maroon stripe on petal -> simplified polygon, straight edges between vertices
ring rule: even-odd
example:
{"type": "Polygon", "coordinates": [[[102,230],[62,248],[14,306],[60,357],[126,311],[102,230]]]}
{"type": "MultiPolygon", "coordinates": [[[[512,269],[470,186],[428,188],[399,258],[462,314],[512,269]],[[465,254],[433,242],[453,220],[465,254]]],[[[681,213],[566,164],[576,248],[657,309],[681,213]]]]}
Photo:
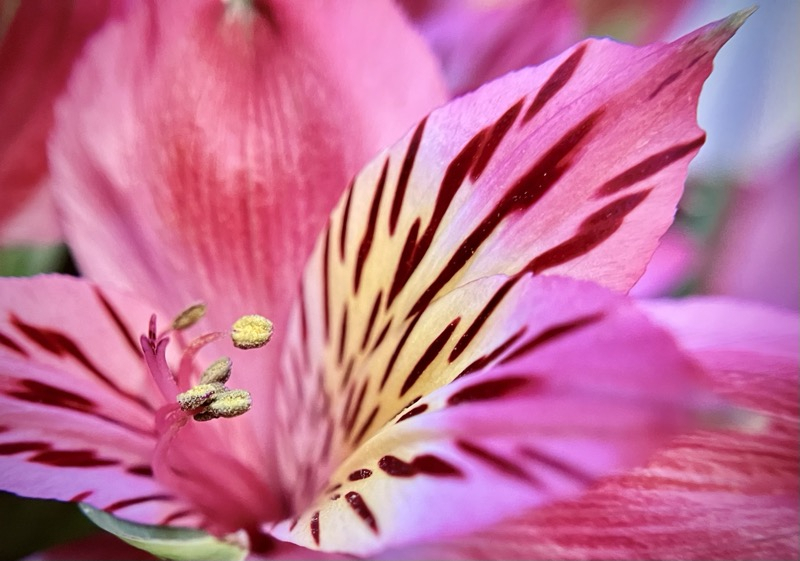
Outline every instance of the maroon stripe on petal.
{"type": "Polygon", "coordinates": [[[0,443],[0,455],[13,455],[25,452],[38,451],[46,450],[50,449],[50,444],[45,442],[33,441],[20,441],[16,442],[0,443]]]}
{"type": "Polygon", "coordinates": [[[118,330],[132,351],[137,356],[141,356],[142,352],[140,347],[137,343],[137,339],[123,322],[120,315],[98,287],[94,286],[94,293],[118,330]]]}
{"type": "Polygon", "coordinates": [[[350,506],[370,528],[374,533],[378,533],[377,523],[373,514],[359,493],[352,491],[346,494],[345,497],[350,506]]]}
{"type": "Polygon", "coordinates": [[[330,275],[329,266],[331,235],[330,221],[327,223],[325,241],[321,264],[323,277],[322,287],[323,293],[323,315],[325,339],[328,340],[330,336],[330,275]]]}
{"type": "Polygon", "coordinates": [[[395,363],[406,342],[417,323],[420,317],[421,316],[416,316],[409,324],[397,345],[388,363],[380,384],[379,390],[383,389],[391,373],[395,363]]]}
{"type": "Polygon", "coordinates": [[[346,245],[348,225],[350,215],[350,211],[353,194],[354,180],[349,186],[347,190],[347,197],[342,217],[339,242],[340,256],[340,260],[344,262],[346,255],[346,245]]]}
{"type": "Polygon", "coordinates": [[[572,237],[531,260],[524,270],[536,274],[570,261],[586,254],[612,236],[622,225],[626,216],[647,198],[652,189],[648,189],[621,198],[607,205],[584,220],[579,227],[577,233],[572,237]]]}
{"type": "Polygon", "coordinates": [[[75,495],[75,496],[71,498],[68,502],[81,502],[83,501],[93,494],[93,491],[89,490],[90,491],[84,491],[75,495]]]}
{"type": "Polygon", "coordinates": [[[522,122],[524,124],[531,120],[546,104],[551,99],[567,84],[573,75],[585,53],[587,47],[585,44],[578,47],[553,73],[548,79],[537,94],[524,116],[522,122]]]}
{"type": "Polygon", "coordinates": [[[570,165],[569,157],[581,144],[598,123],[605,110],[601,108],[584,119],[569,131],[522,176],[511,186],[502,198],[477,227],[468,235],[436,278],[420,296],[409,312],[408,317],[421,313],[443,288],[473,257],[482,244],[486,241],[501,223],[511,214],[529,210],[555,185],[570,165]]]}
{"type": "Polygon", "coordinates": [[[400,392],[400,397],[404,396],[441,352],[443,348],[449,340],[459,323],[461,318],[457,317],[449,323],[427,348],[409,374],[404,382],[400,392]]]}
{"type": "Polygon", "coordinates": [[[126,471],[134,475],[142,476],[147,477],[153,477],[153,471],[150,465],[138,465],[129,467],[126,471]]]}
{"type": "Polygon", "coordinates": [[[338,356],[338,364],[340,365],[343,363],[345,350],[347,341],[348,329],[348,309],[346,303],[342,313],[342,319],[340,327],[339,343],[338,356]]]}
{"type": "Polygon", "coordinates": [[[482,327],[506,295],[521,277],[517,275],[505,282],[484,307],[456,344],[448,358],[449,362],[453,362],[466,349],[482,327]]]}
{"type": "Polygon", "coordinates": [[[12,339],[6,335],[0,332],[0,345],[1,345],[23,356],[28,357],[29,355],[25,349],[20,346],[12,339]]]}
{"type": "Polygon", "coordinates": [[[648,98],[649,101],[652,100],[662,91],[669,85],[679,78],[683,72],[683,70],[679,70],[672,73],[659,84],[651,93],[648,98]]]}
{"type": "Polygon", "coordinates": [[[417,126],[407,149],[396,187],[389,220],[389,229],[390,235],[394,235],[402,206],[407,187],[422,137],[427,120],[426,116],[417,126]]]}
{"type": "Polygon", "coordinates": [[[482,147],[470,172],[470,180],[475,181],[482,175],[500,144],[513,125],[521,111],[525,99],[524,97],[519,100],[501,116],[491,128],[485,142],[482,147]]]}
{"type": "Polygon", "coordinates": [[[508,396],[526,387],[533,385],[538,385],[539,380],[533,379],[529,377],[513,376],[490,380],[465,387],[450,396],[447,401],[448,405],[453,406],[469,402],[490,400],[508,396]]]}
{"type": "Polygon", "coordinates": [[[386,303],[387,309],[408,281],[418,263],[414,261],[414,256],[417,245],[417,240],[421,225],[421,221],[418,217],[411,226],[407,235],[405,243],[400,255],[393,280],[386,303]]]}
{"type": "Polygon", "coordinates": [[[566,476],[579,482],[584,486],[588,486],[594,482],[596,478],[574,466],[556,458],[544,453],[540,450],[525,446],[519,448],[520,453],[529,459],[539,463],[561,473],[566,476]]]}
{"type": "Polygon", "coordinates": [[[184,509],[175,512],[165,517],[161,520],[160,525],[167,525],[181,518],[191,515],[195,513],[192,509],[184,509]]]}
{"type": "Polygon", "coordinates": [[[595,198],[600,198],[611,195],[646,179],[657,173],[672,163],[683,158],[692,152],[699,149],[705,142],[705,133],[697,138],[687,143],[675,145],[649,157],[619,174],[602,185],[595,194],[595,198]]]}
{"type": "Polygon", "coordinates": [[[41,382],[34,380],[23,379],[18,382],[23,388],[16,390],[6,391],[7,395],[32,403],[36,403],[87,412],[92,411],[97,404],[82,395],[41,382]]]}
{"type": "Polygon", "coordinates": [[[39,463],[56,467],[97,467],[112,466],[120,463],[116,460],[101,458],[96,456],[94,450],[71,450],[67,451],[47,450],[38,453],[28,459],[28,461],[39,463]]]}
{"type": "Polygon", "coordinates": [[[320,513],[321,512],[317,511],[312,515],[309,525],[310,532],[315,543],[318,545],[320,544],[320,523],[319,519],[320,513]]]}
{"type": "Polygon", "coordinates": [[[171,500],[173,497],[163,494],[157,494],[148,496],[132,498],[118,501],[111,504],[102,509],[106,512],[111,513],[132,506],[152,501],[162,501],[171,500]]]}
{"type": "Polygon", "coordinates": [[[370,339],[377,315],[381,304],[383,293],[379,291],[374,302],[365,330],[361,345],[361,351],[365,350],[370,339]]]}
{"type": "Polygon", "coordinates": [[[370,414],[364,422],[361,427],[357,432],[355,437],[353,440],[354,443],[360,443],[371,426],[375,419],[378,413],[379,409],[379,404],[372,409],[370,414]]]}
{"type": "Polygon", "coordinates": [[[356,481],[368,478],[372,475],[372,471],[368,469],[364,468],[365,469],[360,469],[353,472],[348,475],[348,481],[356,481]]]}
{"type": "Polygon", "coordinates": [[[389,168],[389,158],[387,157],[380,177],[376,185],[371,206],[366,229],[360,245],[357,257],[354,280],[354,293],[358,294],[362,275],[366,261],[371,249],[375,233],[380,206],[389,168]]]}
{"type": "Polygon", "coordinates": [[[458,448],[483,462],[488,465],[510,476],[533,483],[534,481],[531,476],[515,463],[503,457],[477,445],[466,441],[458,440],[456,444],[458,448]]]}
{"type": "Polygon", "coordinates": [[[60,357],[66,354],[72,357],[108,387],[124,398],[138,404],[149,411],[154,411],[153,406],[141,396],[127,392],[118,386],[91,361],[74,341],[62,333],[50,329],[37,327],[26,323],[16,316],[12,314],[10,319],[12,324],[31,341],[44,350],[60,357]]]}
{"type": "Polygon", "coordinates": [[[425,412],[429,406],[426,404],[421,404],[411,409],[401,416],[395,423],[398,423],[405,420],[425,412]]]}
{"type": "Polygon", "coordinates": [[[597,313],[584,316],[577,319],[552,326],[521,345],[508,355],[501,360],[500,364],[505,364],[532,352],[541,346],[562,337],[601,321],[604,317],[604,313],[597,313]]]}
{"type": "Polygon", "coordinates": [[[496,360],[523,336],[527,329],[525,325],[516,332],[501,344],[489,353],[478,358],[463,370],[453,381],[483,369],[496,360]]]}

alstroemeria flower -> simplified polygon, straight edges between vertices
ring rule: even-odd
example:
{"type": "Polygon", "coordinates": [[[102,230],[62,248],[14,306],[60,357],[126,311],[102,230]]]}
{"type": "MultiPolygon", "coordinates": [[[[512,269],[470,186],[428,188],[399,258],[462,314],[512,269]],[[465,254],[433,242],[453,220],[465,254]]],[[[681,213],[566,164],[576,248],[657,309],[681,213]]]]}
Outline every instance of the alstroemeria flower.
{"type": "MultiPolygon", "coordinates": [[[[741,13],[668,45],[635,48],[597,40],[584,42],[542,66],[518,72],[436,110],[364,167],[352,181],[314,243],[308,230],[327,214],[327,204],[376,142],[442,93],[437,78],[419,88],[409,75],[434,65],[389,5],[371,1],[354,10],[329,1],[309,8],[290,3],[144,2],[93,40],[58,111],[58,128],[51,144],[54,179],[67,234],[88,280],[52,277],[3,281],[0,332],[0,458],[3,488],[17,493],[82,502],[136,523],[197,526],[221,536],[242,529],[256,552],[265,550],[265,534],[312,549],[361,555],[478,530],[503,519],[580,493],[602,476],[639,464],[673,437],[701,423],[735,423],[737,413],[705,387],[703,367],[621,293],[636,281],[673,214],[689,160],[705,139],[694,119],[697,96],[716,52],[743,21],[741,13]],[[199,333],[192,307],[164,331],[173,315],[198,299],[209,305],[204,325],[223,330],[241,314],[259,312],[275,319],[276,333],[266,350],[233,351],[221,343],[224,332],[199,333]],[[313,252],[299,281],[300,261],[313,244],[313,252]]],[[[268,339],[266,323],[252,316],[237,330],[256,331],[237,346],[258,346],[268,339]]]]}

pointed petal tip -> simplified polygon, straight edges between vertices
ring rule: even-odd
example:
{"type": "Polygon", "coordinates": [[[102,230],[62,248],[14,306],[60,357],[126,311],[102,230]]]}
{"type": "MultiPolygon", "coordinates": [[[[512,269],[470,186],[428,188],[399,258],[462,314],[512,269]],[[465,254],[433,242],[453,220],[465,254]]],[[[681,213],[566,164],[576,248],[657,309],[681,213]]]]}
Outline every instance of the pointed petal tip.
{"type": "Polygon", "coordinates": [[[734,31],[738,30],[751,15],[757,11],[759,5],[754,5],[750,7],[743,9],[732,14],[723,20],[722,25],[734,31]]]}

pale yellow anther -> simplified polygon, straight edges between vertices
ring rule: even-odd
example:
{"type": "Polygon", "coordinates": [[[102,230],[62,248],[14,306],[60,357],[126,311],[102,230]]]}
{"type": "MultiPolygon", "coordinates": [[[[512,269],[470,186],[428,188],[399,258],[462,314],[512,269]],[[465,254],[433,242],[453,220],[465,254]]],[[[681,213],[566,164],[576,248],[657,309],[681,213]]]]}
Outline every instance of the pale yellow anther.
{"type": "Polygon", "coordinates": [[[221,392],[215,396],[212,402],[208,404],[205,410],[194,415],[194,419],[198,421],[206,421],[222,417],[228,418],[238,416],[248,411],[252,404],[252,398],[247,390],[235,389],[221,392]]]}
{"type": "Polygon", "coordinates": [[[187,411],[199,408],[207,405],[211,403],[219,393],[224,392],[225,388],[222,383],[209,383],[197,385],[191,388],[185,392],[178,394],[176,399],[182,410],[187,411]]]}
{"type": "Polygon", "coordinates": [[[229,357],[221,357],[208,366],[200,378],[199,384],[204,384],[219,383],[223,384],[229,380],[231,374],[232,362],[229,357]]]}
{"type": "Polygon", "coordinates": [[[206,311],[206,305],[202,303],[198,303],[187,308],[177,315],[172,322],[172,328],[175,330],[182,330],[191,327],[205,315],[206,311]]]}
{"type": "Polygon", "coordinates": [[[240,349],[252,349],[262,347],[270,340],[273,330],[273,324],[267,319],[259,315],[247,315],[240,318],[233,324],[231,335],[234,346],[240,349]]]}

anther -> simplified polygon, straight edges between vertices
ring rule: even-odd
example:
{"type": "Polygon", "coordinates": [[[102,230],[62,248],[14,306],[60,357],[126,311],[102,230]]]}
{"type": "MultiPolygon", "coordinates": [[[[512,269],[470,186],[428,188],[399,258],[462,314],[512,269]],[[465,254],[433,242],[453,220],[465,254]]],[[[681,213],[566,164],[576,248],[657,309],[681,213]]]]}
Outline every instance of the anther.
{"type": "Polygon", "coordinates": [[[231,334],[234,346],[240,349],[252,349],[262,347],[270,340],[273,330],[272,322],[260,315],[247,315],[240,318],[233,324],[231,334]]]}
{"type": "Polygon", "coordinates": [[[187,308],[178,314],[174,319],[172,323],[172,328],[175,330],[182,330],[191,327],[205,315],[206,311],[206,305],[202,303],[197,303],[187,308]]]}
{"type": "Polygon", "coordinates": [[[204,384],[219,383],[224,384],[230,378],[232,366],[232,360],[228,357],[221,357],[208,366],[203,373],[199,381],[199,384],[204,384]]]}
{"type": "Polygon", "coordinates": [[[204,383],[193,387],[186,391],[177,395],[177,400],[182,410],[188,411],[211,404],[221,393],[224,393],[225,389],[222,383],[204,383]]]}
{"type": "Polygon", "coordinates": [[[194,419],[198,421],[206,421],[222,417],[228,418],[238,416],[248,411],[252,404],[252,398],[247,390],[235,389],[221,392],[216,395],[203,411],[194,415],[194,419]]]}

